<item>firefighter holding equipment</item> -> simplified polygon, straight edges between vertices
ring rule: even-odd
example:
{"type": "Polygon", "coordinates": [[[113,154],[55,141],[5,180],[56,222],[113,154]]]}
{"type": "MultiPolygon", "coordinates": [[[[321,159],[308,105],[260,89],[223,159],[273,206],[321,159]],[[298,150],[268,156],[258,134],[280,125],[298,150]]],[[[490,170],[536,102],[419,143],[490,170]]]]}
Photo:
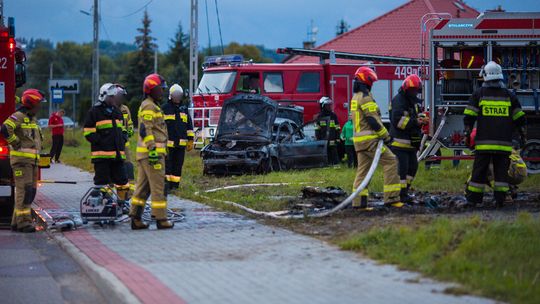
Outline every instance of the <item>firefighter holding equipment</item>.
{"type": "Polygon", "coordinates": [[[391,102],[390,119],[390,136],[394,139],[390,145],[391,149],[398,159],[398,172],[400,179],[401,188],[400,197],[402,202],[407,203],[413,202],[409,194],[410,188],[418,169],[417,153],[420,148],[422,133],[422,126],[427,122],[425,118],[420,116],[420,112],[419,105],[422,101],[416,96],[421,92],[422,86],[422,81],[418,75],[412,74],[404,80],[398,92],[391,102]]]}
{"type": "Polygon", "coordinates": [[[124,127],[123,116],[119,108],[125,98],[126,92],[124,88],[118,84],[106,83],[100,89],[97,103],[88,111],[84,126],[84,135],[91,145],[91,161],[94,166],[94,185],[104,187],[113,184],[115,185],[119,199],[126,201],[129,188],[128,180],[124,165],[125,157],[125,147],[128,137],[126,129],[124,127]]]}
{"type": "Polygon", "coordinates": [[[27,233],[35,232],[35,227],[32,221],[31,212],[31,204],[36,196],[37,186],[39,154],[42,147],[42,133],[36,121],[36,113],[39,111],[41,102],[46,102],[44,93],[35,89],[29,89],[24,91],[21,100],[22,106],[5,121],[0,130],[0,131],[11,147],[10,152],[10,163],[13,171],[13,175],[15,186],[15,206],[11,224],[12,230],[27,233]]]}
{"type": "Polygon", "coordinates": [[[186,150],[191,151],[193,147],[194,134],[192,120],[188,112],[188,100],[184,94],[184,91],[180,85],[175,84],[170,87],[168,102],[162,106],[165,121],[167,126],[168,138],[167,145],[168,151],[166,159],[166,177],[168,190],[177,189],[182,177],[182,169],[186,150]]]}
{"type": "Polygon", "coordinates": [[[516,96],[507,89],[502,81],[503,77],[501,66],[492,61],[485,65],[480,74],[484,79],[483,85],[472,94],[468,105],[464,111],[465,136],[467,140],[476,122],[477,128],[475,143],[475,159],[471,178],[467,185],[466,196],[469,203],[474,206],[483,202],[484,187],[488,182],[488,173],[491,162],[493,164],[494,184],[493,182],[494,195],[497,206],[502,206],[509,188],[509,178],[508,173],[510,162],[510,155],[512,151],[512,136],[515,129],[519,132],[522,142],[525,142],[525,115],[516,96]]]}
{"type": "Polygon", "coordinates": [[[326,140],[328,143],[327,149],[328,157],[328,163],[331,165],[335,165],[339,163],[339,159],[337,147],[338,141],[340,137],[340,125],[337,116],[333,110],[334,105],[334,101],[328,97],[324,96],[319,101],[321,111],[318,116],[315,127],[315,134],[317,140],[326,140]]]}
{"type": "Polygon", "coordinates": [[[142,216],[147,199],[151,196],[152,217],[156,219],[157,229],[166,229],[173,228],[174,224],[167,219],[167,204],[165,192],[165,159],[167,152],[167,129],[163,112],[158,105],[162,99],[166,85],[165,81],[159,74],[150,74],[145,79],[143,85],[143,90],[145,97],[139,108],[138,115],[138,139],[136,151],[136,157],[138,168],[137,182],[131,204],[130,215],[131,219],[131,228],[135,230],[140,229],[146,229],[150,226],[142,220],[142,216]]]}
{"type": "MultiPolygon", "coordinates": [[[[384,181],[384,201],[387,206],[398,207],[404,206],[400,201],[400,195],[401,187],[397,173],[397,163],[396,156],[386,146],[390,145],[392,140],[387,130],[382,123],[379,107],[375,102],[371,93],[371,88],[374,82],[378,80],[376,73],[371,69],[367,67],[360,67],[355,73],[355,78],[353,86],[354,95],[350,104],[350,111],[353,117],[353,139],[358,161],[358,166],[355,180],[353,184],[353,192],[356,190],[366,176],[373,161],[377,146],[377,142],[382,139],[385,143],[380,159],[380,163],[383,167],[384,181]]],[[[366,188],[360,193],[360,197],[356,197],[352,203],[353,207],[367,208],[368,196],[368,189],[366,188]]]]}

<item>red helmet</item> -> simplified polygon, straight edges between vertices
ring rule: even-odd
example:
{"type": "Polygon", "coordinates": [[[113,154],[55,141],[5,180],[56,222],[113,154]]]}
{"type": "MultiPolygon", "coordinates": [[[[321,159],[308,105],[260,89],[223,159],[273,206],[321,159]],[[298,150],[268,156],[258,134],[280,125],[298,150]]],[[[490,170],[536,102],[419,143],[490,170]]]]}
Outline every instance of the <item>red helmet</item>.
{"type": "Polygon", "coordinates": [[[375,81],[376,82],[378,79],[377,74],[371,68],[367,67],[361,67],[356,70],[355,74],[355,78],[359,81],[371,87],[375,81]]]}
{"type": "Polygon", "coordinates": [[[43,92],[36,89],[28,89],[23,92],[21,100],[22,105],[26,107],[27,108],[32,108],[34,107],[41,102],[46,102],[45,98],[45,94],[43,92]]]}
{"type": "Polygon", "coordinates": [[[401,86],[403,90],[407,91],[407,90],[412,88],[421,89],[422,87],[422,81],[419,76],[415,74],[411,74],[403,81],[402,86],[401,86]]]}
{"type": "Polygon", "coordinates": [[[152,89],[158,86],[160,86],[164,88],[167,86],[165,81],[163,77],[158,74],[151,74],[147,76],[146,77],[143,84],[143,92],[146,94],[150,94],[152,89]]]}

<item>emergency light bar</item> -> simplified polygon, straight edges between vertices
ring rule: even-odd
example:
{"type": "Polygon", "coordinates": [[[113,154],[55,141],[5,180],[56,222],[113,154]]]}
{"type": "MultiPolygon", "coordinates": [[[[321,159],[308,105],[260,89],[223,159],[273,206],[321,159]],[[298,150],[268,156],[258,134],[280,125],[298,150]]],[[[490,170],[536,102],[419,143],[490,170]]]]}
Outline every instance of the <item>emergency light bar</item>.
{"type": "Polygon", "coordinates": [[[203,65],[203,69],[212,66],[224,66],[231,65],[240,64],[244,62],[244,59],[242,55],[236,54],[230,54],[232,55],[214,56],[206,56],[203,65]]]}

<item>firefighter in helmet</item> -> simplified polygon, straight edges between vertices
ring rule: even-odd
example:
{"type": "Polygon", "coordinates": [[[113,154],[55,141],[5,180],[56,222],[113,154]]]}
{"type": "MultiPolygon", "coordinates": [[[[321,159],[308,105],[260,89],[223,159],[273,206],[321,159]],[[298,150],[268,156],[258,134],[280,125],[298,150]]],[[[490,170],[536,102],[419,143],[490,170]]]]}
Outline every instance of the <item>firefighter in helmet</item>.
{"type": "Polygon", "coordinates": [[[324,140],[328,142],[327,148],[328,158],[328,163],[331,165],[335,165],[339,163],[339,159],[337,147],[338,141],[340,138],[340,125],[337,116],[334,112],[334,101],[328,97],[324,96],[319,101],[320,108],[321,110],[316,120],[315,131],[317,141],[318,140],[324,140]]]}
{"type": "MultiPolygon", "coordinates": [[[[358,166],[353,186],[353,192],[357,189],[366,176],[373,161],[377,146],[378,140],[384,140],[385,146],[380,158],[380,163],[383,167],[384,181],[384,201],[387,206],[398,207],[402,207],[403,205],[400,200],[400,193],[401,187],[397,173],[397,163],[396,156],[386,146],[390,146],[392,139],[387,130],[382,123],[380,111],[371,93],[371,89],[374,82],[378,80],[376,73],[370,67],[359,67],[355,73],[353,88],[354,95],[350,104],[350,110],[353,120],[353,140],[358,161],[358,166]]],[[[367,208],[368,196],[368,189],[366,188],[360,193],[360,197],[356,197],[353,201],[353,207],[367,208]]]]}
{"type": "Polygon", "coordinates": [[[136,157],[138,168],[138,172],[137,181],[131,203],[130,215],[132,219],[131,222],[131,228],[135,230],[140,229],[146,229],[150,226],[141,219],[147,199],[151,196],[151,200],[152,216],[156,219],[157,229],[168,229],[173,228],[174,224],[167,219],[167,204],[165,192],[165,159],[167,152],[166,146],[168,137],[166,125],[163,112],[159,106],[160,101],[162,100],[166,83],[162,76],[156,74],[150,74],[145,79],[143,85],[143,90],[145,98],[140,105],[138,112],[138,139],[136,151],[136,157]]]}
{"type": "Polygon", "coordinates": [[[35,232],[35,227],[32,221],[31,214],[31,204],[36,196],[37,188],[38,168],[39,154],[42,147],[42,133],[36,121],[36,115],[40,108],[41,102],[46,102],[44,93],[35,89],[29,89],[24,91],[21,99],[21,105],[16,112],[6,119],[1,127],[0,131],[11,147],[10,154],[10,163],[12,168],[15,185],[15,206],[11,224],[12,230],[22,232],[35,232]]]}
{"type": "Polygon", "coordinates": [[[466,139],[470,139],[470,134],[476,122],[477,130],[475,140],[475,157],[471,179],[467,185],[466,193],[467,201],[474,206],[483,202],[484,185],[488,183],[488,170],[492,162],[494,179],[493,186],[495,201],[498,206],[503,206],[506,194],[509,190],[509,178],[508,173],[510,162],[510,155],[512,151],[512,138],[514,130],[517,130],[520,136],[520,142],[524,143],[526,138],[525,131],[525,114],[521,108],[520,102],[514,94],[506,88],[503,82],[503,75],[501,66],[491,60],[482,69],[479,75],[483,76],[484,82],[472,95],[467,106],[464,111],[464,122],[466,139]]]}
{"type": "Polygon", "coordinates": [[[104,187],[114,184],[117,190],[119,199],[123,200],[127,200],[127,194],[129,190],[128,180],[124,165],[125,155],[125,148],[128,136],[124,127],[123,116],[119,108],[126,95],[125,89],[120,84],[106,83],[100,89],[97,103],[88,111],[84,126],[84,135],[91,145],[91,161],[94,166],[94,185],[104,187]]]}
{"type": "Polygon", "coordinates": [[[412,74],[404,80],[398,92],[391,102],[390,121],[390,135],[393,139],[391,144],[391,148],[398,160],[398,173],[400,178],[401,188],[400,198],[402,202],[412,202],[408,193],[412,182],[417,172],[418,167],[417,152],[420,148],[422,132],[421,127],[427,123],[426,119],[420,115],[419,105],[422,101],[417,97],[420,92],[421,94],[422,82],[418,75],[412,74]]]}
{"type": "Polygon", "coordinates": [[[166,160],[166,170],[167,190],[177,189],[181,180],[183,163],[184,163],[185,152],[193,149],[194,132],[191,118],[188,112],[188,107],[189,99],[185,96],[183,88],[179,84],[175,84],[170,87],[168,102],[161,107],[163,111],[168,133],[168,139],[167,144],[168,152],[166,160]]]}

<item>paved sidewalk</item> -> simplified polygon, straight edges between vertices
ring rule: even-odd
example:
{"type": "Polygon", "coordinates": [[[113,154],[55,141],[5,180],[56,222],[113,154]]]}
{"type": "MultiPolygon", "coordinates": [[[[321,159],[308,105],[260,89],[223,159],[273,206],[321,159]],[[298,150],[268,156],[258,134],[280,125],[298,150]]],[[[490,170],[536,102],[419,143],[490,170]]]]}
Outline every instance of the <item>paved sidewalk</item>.
{"type": "MultiPolygon", "coordinates": [[[[180,207],[185,210],[186,220],[168,231],[131,231],[128,223],[109,227],[88,225],[77,231],[63,233],[66,237],[95,263],[104,267],[118,278],[141,302],[204,303],[431,303],[490,303],[487,299],[465,296],[458,297],[442,293],[449,285],[424,279],[417,283],[418,273],[399,271],[393,266],[381,265],[350,252],[342,251],[321,241],[285,230],[263,225],[251,219],[216,211],[201,204],[173,197],[169,202],[171,207],[180,207]]],[[[37,204],[44,208],[78,208],[80,198],[91,185],[92,176],[75,168],[56,163],[51,169],[42,171],[45,179],[78,181],[77,185],[47,184],[40,188],[37,204]]]]}

